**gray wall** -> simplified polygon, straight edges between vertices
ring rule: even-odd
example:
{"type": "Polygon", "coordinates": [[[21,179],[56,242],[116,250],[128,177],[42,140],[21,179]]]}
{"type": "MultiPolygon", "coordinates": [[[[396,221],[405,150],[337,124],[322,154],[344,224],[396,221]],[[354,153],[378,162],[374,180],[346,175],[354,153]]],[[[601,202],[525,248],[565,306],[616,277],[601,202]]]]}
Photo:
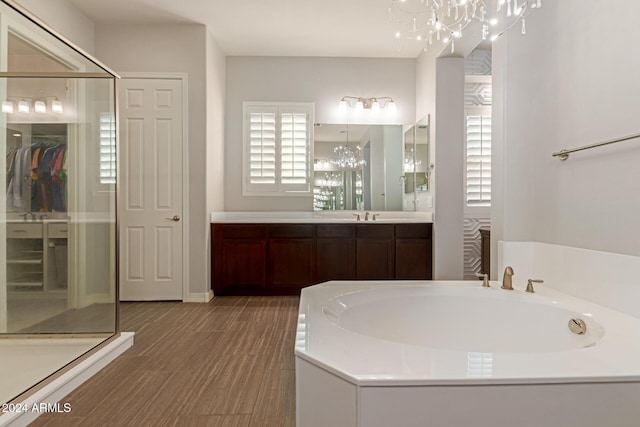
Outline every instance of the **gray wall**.
{"type": "Polygon", "coordinates": [[[312,210],[312,197],[242,197],[242,101],[270,101],[315,102],[315,121],[319,123],[364,123],[397,124],[413,123],[415,116],[415,60],[406,59],[332,58],[290,57],[227,57],[227,79],[226,105],[225,186],[225,210],[230,211],[293,210],[308,211],[312,210]],[[337,108],[339,100],[345,95],[369,97],[376,96],[390,96],[395,99],[398,109],[395,115],[370,115],[365,112],[358,116],[354,114],[341,115],[337,108]]]}
{"type": "MultiPolygon", "coordinates": [[[[215,129],[215,125],[222,123],[220,106],[224,103],[224,93],[217,93],[224,78],[224,58],[209,37],[204,25],[101,25],[96,28],[96,56],[119,72],[180,72],[188,74],[188,124],[189,168],[188,172],[189,186],[189,215],[187,219],[189,226],[189,264],[185,266],[189,271],[189,292],[196,294],[207,292],[210,287],[208,279],[210,266],[209,257],[208,207],[222,207],[221,202],[215,200],[216,185],[212,183],[211,192],[207,186],[207,159],[213,159],[221,152],[220,129],[215,129]],[[208,120],[214,128],[208,133],[207,128],[208,120]],[[207,102],[207,95],[213,98],[207,102]]],[[[215,180],[215,171],[210,177],[215,180]]]]}
{"type": "Polygon", "coordinates": [[[462,280],[464,275],[463,268],[464,245],[463,241],[464,201],[463,165],[464,161],[464,58],[437,58],[436,63],[436,103],[435,126],[436,140],[435,161],[437,178],[439,183],[435,190],[434,233],[434,278],[440,280],[462,280]]]}
{"type": "Polygon", "coordinates": [[[95,49],[95,38],[94,34],[95,30],[95,26],[93,22],[74,6],[66,0],[17,0],[17,2],[27,9],[62,35],[87,52],[93,54],[95,49]]]}
{"type": "Polygon", "coordinates": [[[551,157],[552,152],[607,140],[639,132],[640,56],[632,43],[640,39],[640,28],[635,19],[640,13],[640,2],[584,2],[577,0],[564,0],[560,2],[547,2],[527,20],[527,35],[523,38],[516,30],[494,45],[493,55],[495,75],[494,116],[503,111],[504,121],[494,121],[494,154],[492,164],[500,167],[493,172],[495,197],[492,209],[492,240],[530,240],[640,256],[640,227],[637,217],[640,206],[640,181],[637,172],[640,161],[640,139],[575,154],[565,163],[551,157]]]}

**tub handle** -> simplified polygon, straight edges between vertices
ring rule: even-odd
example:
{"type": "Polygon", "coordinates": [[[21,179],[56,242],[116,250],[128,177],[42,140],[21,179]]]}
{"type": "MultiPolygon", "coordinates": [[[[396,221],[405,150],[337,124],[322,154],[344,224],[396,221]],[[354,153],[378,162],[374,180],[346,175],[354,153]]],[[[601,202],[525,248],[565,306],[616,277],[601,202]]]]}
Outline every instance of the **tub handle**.
{"type": "Polygon", "coordinates": [[[544,283],[544,281],[540,279],[528,279],[526,290],[527,293],[535,293],[533,285],[533,283],[544,283]]]}
{"type": "Polygon", "coordinates": [[[476,277],[480,279],[481,277],[483,280],[482,287],[490,288],[489,282],[489,278],[487,274],[483,273],[475,273],[476,277]]]}

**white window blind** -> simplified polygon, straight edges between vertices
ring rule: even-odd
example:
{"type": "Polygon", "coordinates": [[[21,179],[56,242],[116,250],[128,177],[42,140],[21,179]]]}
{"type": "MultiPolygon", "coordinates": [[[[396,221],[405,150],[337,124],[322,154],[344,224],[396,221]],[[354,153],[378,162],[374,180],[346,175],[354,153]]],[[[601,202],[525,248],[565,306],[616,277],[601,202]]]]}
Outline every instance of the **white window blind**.
{"type": "Polygon", "coordinates": [[[116,184],[116,156],[115,119],[113,113],[102,113],[99,115],[100,151],[100,175],[99,179],[101,184],[116,184]]]}
{"type": "Polygon", "coordinates": [[[261,194],[268,195],[306,193],[310,192],[312,124],[313,105],[296,103],[290,104],[280,103],[276,104],[244,103],[245,131],[245,163],[244,194],[261,194]]]}
{"type": "Polygon", "coordinates": [[[466,125],[466,201],[468,206],[490,206],[491,202],[491,116],[483,115],[468,115],[466,125]]]}

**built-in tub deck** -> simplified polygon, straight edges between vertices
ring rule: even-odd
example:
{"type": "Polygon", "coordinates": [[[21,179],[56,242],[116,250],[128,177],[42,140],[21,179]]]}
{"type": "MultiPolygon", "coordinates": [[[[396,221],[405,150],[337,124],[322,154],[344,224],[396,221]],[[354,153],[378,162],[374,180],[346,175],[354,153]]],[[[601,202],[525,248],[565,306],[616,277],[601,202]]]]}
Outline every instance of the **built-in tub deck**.
{"type": "Polygon", "coordinates": [[[498,282],[491,282],[491,289],[482,288],[479,282],[406,281],[402,282],[330,282],[304,289],[301,298],[295,349],[297,376],[298,420],[300,426],[315,426],[339,421],[328,417],[317,423],[308,416],[316,410],[314,402],[321,402],[327,413],[340,414],[344,426],[425,425],[420,418],[428,416],[446,425],[458,425],[452,421],[488,425],[492,422],[509,422],[515,425],[569,425],[579,419],[583,426],[595,426],[609,419],[607,404],[614,408],[622,427],[640,421],[640,319],[539,286],[535,295],[519,290],[503,291],[498,282]],[[559,404],[580,412],[563,419],[549,418],[543,413],[559,404]],[[472,400],[464,402],[475,416],[451,413],[452,399],[463,397],[472,400]],[[575,317],[584,320],[588,331],[580,336],[569,330],[568,322],[575,317]],[[507,399],[512,409],[498,415],[495,410],[496,400],[507,399]],[[537,407],[536,416],[530,424],[522,414],[537,407]]]}

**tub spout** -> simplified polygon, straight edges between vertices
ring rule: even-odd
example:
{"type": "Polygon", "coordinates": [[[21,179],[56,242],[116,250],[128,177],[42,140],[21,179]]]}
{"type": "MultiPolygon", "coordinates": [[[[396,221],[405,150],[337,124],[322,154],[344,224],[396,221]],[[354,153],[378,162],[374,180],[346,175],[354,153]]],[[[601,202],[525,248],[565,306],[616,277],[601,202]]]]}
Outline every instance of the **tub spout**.
{"type": "Polygon", "coordinates": [[[503,289],[509,290],[513,290],[512,281],[512,277],[514,274],[514,272],[511,266],[507,266],[505,269],[503,277],[503,283],[501,287],[503,289]]]}

